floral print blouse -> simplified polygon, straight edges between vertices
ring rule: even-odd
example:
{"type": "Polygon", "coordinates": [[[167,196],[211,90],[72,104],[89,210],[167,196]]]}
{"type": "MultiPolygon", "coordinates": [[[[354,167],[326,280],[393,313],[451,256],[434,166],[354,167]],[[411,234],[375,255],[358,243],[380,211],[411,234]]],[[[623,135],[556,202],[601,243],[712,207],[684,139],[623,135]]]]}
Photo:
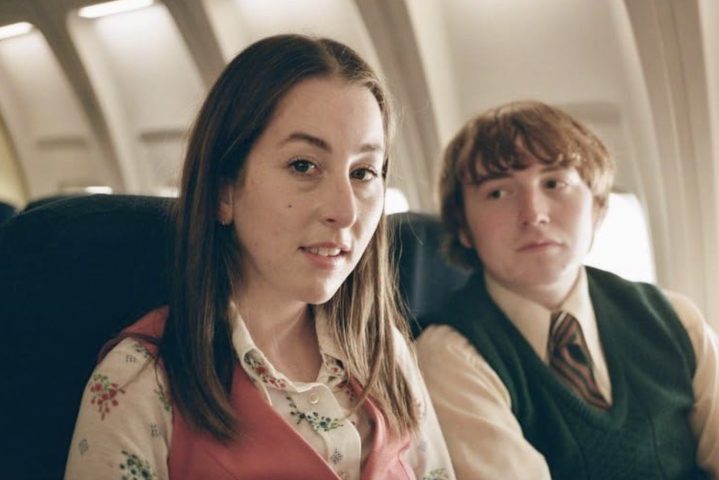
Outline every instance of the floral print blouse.
{"type": "MultiPolygon", "coordinates": [[[[90,378],[83,396],[66,466],[66,479],[115,478],[124,480],[145,479],[168,479],[167,459],[172,435],[172,406],[167,394],[167,380],[164,372],[145,348],[135,339],[127,338],[114,347],[98,365],[90,378]]],[[[242,319],[233,306],[235,321],[232,342],[241,366],[267,401],[326,461],[343,480],[359,480],[362,465],[371,448],[372,428],[364,409],[351,409],[355,400],[340,355],[327,331],[327,319],[317,312],[315,322],[323,363],[314,382],[293,382],[275,368],[254,343],[242,319]]],[[[441,480],[454,478],[449,455],[425,386],[409,348],[397,331],[398,359],[419,403],[421,422],[418,436],[414,436],[406,458],[420,480],[441,480]]]]}

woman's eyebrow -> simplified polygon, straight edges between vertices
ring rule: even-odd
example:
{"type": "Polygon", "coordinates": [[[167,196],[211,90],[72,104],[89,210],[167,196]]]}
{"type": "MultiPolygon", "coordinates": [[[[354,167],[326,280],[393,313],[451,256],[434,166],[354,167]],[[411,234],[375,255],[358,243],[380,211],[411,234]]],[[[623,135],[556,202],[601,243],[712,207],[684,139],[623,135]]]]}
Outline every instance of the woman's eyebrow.
{"type": "MultiPolygon", "coordinates": [[[[330,153],[332,152],[332,148],[328,142],[321,138],[305,132],[297,131],[291,133],[284,139],[280,141],[280,145],[284,145],[291,142],[304,142],[330,153]]],[[[384,152],[384,148],[382,144],[378,143],[366,143],[361,146],[359,150],[362,153],[384,152]]]]}
{"type": "Polygon", "coordinates": [[[307,143],[313,146],[321,149],[329,153],[333,151],[328,142],[319,137],[300,131],[290,133],[284,140],[280,141],[280,145],[284,145],[291,142],[302,142],[307,143]]]}

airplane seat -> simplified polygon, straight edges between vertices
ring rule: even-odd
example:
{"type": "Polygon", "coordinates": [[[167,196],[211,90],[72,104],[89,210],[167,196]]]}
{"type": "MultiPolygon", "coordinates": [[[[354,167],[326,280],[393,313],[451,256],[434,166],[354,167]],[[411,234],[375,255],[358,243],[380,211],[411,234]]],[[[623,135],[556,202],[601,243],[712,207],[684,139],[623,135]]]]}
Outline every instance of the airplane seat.
{"type": "Polygon", "coordinates": [[[87,194],[75,193],[58,193],[60,194],[55,194],[38,197],[30,200],[23,210],[23,211],[27,211],[59,200],[63,200],[76,197],[83,196],[87,196],[87,194]]]}
{"type": "Polygon", "coordinates": [[[389,215],[388,220],[394,236],[394,253],[398,266],[398,280],[400,292],[405,301],[413,334],[416,338],[425,326],[421,323],[424,317],[446,301],[452,292],[463,286],[470,274],[466,271],[449,263],[441,252],[443,229],[440,219],[435,215],[413,212],[405,212],[389,215]]]}
{"type": "MultiPolygon", "coordinates": [[[[171,233],[169,211],[173,200],[165,198],[122,195],[89,195],[49,202],[18,214],[0,232],[0,319],[4,333],[0,337],[0,362],[4,386],[1,390],[4,440],[8,445],[1,448],[3,472],[9,478],[61,478],[82,393],[103,344],[122,329],[151,309],[166,303],[168,296],[168,273],[171,233]]],[[[438,254],[441,232],[439,220],[433,216],[415,213],[390,215],[389,224],[396,234],[394,254],[398,256],[400,290],[406,299],[410,314],[417,318],[430,310],[464,282],[465,273],[446,264],[438,254]]],[[[420,330],[415,322],[415,334],[420,330]]]]}
{"type": "Polygon", "coordinates": [[[3,201],[0,201],[0,227],[4,224],[17,214],[17,210],[15,206],[11,204],[7,203],[3,201]]]}
{"type": "Polygon", "coordinates": [[[2,327],[0,338],[0,364],[2,369],[3,441],[9,443],[1,448],[4,478],[62,478],[66,457],[83,388],[94,366],[101,346],[121,329],[149,310],[167,302],[167,280],[169,199],[133,196],[93,195],[54,201],[17,215],[2,228],[0,239],[0,320],[2,327]]]}

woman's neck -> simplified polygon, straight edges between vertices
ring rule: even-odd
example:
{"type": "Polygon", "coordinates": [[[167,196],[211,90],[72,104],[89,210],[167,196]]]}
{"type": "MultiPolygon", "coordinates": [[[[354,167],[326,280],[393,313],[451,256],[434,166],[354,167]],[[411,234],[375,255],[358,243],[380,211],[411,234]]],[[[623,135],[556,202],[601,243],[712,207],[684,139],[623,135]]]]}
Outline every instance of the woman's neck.
{"type": "Polygon", "coordinates": [[[300,302],[280,302],[265,295],[259,295],[245,292],[235,296],[235,301],[239,312],[255,344],[278,370],[294,381],[310,382],[316,379],[321,363],[321,357],[312,312],[308,304],[300,302]]]}

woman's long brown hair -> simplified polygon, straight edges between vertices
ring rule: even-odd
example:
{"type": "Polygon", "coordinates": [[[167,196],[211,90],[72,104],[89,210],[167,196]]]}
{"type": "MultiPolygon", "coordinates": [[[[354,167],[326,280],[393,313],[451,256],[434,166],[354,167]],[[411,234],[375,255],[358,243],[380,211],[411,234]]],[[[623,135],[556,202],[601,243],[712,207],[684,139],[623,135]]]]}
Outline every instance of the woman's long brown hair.
{"type": "MultiPolygon", "coordinates": [[[[169,318],[160,345],[160,352],[168,377],[174,406],[192,425],[222,441],[229,441],[241,432],[241,418],[237,418],[229,402],[235,360],[228,309],[234,283],[242,281],[238,276],[242,259],[233,227],[224,227],[217,222],[217,207],[221,186],[228,181],[241,181],[248,153],[271,119],[277,104],[298,82],[310,78],[335,76],[366,87],[372,92],[382,112],[387,141],[391,135],[391,115],[387,96],[374,72],[351,48],[329,39],[316,39],[298,35],[279,35],[256,42],[243,51],[230,63],[212,88],[197,117],[190,136],[175,215],[176,235],[169,318]]],[[[406,433],[416,428],[418,420],[409,386],[398,365],[395,349],[394,326],[406,336],[407,329],[397,307],[395,283],[388,250],[387,228],[383,217],[368,247],[357,266],[330,301],[318,307],[327,311],[333,337],[343,354],[348,374],[362,382],[364,389],[359,401],[369,395],[378,403],[393,430],[406,433]]],[[[388,160],[386,156],[382,173],[386,177],[388,160]]]]}

